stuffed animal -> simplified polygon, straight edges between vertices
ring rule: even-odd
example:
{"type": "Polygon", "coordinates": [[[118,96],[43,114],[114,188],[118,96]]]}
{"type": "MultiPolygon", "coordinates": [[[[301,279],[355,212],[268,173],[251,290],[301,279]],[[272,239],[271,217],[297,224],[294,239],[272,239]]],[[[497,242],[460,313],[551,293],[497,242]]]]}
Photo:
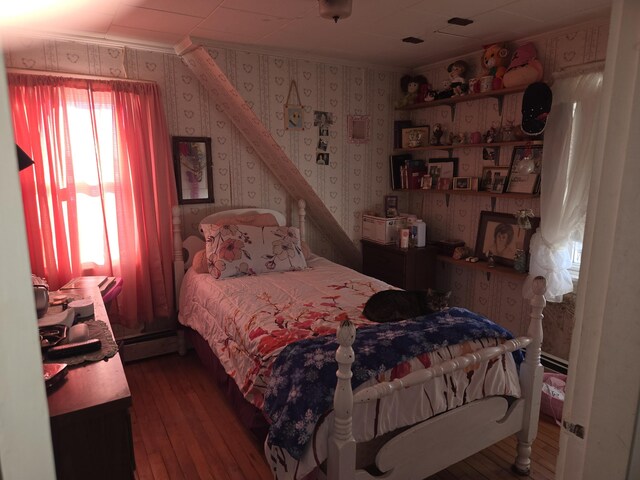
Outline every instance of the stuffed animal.
{"type": "Polygon", "coordinates": [[[484,51],[481,60],[481,67],[484,76],[491,76],[495,79],[499,79],[496,83],[495,81],[492,89],[501,88],[501,80],[507,70],[506,66],[508,61],[508,51],[502,43],[496,43],[494,44],[484,46],[484,51]]]}
{"type": "Polygon", "coordinates": [[[422,75],[413,76],[405,75],[401,78],[401,88],[405,96],[395,104],[396,108],[404,107],[420,101],[424,101],[424,99],[419,99],[418,95],[421,85],[428,83],[426,78],[422,75]]]}
{"type": "Polygon", "coordinates": [[[512,87],[529,84],[541,81],[543,77],[543,67],[541,63],[537,58],[537,52],[535,46],[531,43],[527,43],[517,48],[513,54],[508,68],[503,77],[503,83],[505,87],[512,87]]]}
{"type": "Polygon", "coordinates": [[[450,81],[451,81],[450,86],[453,96],[464,95],[468,92],[468,86],[465,77],[466,72],[468,69],[467,63],[461,60],[459,60],[450,64],[447,69],[449,73],[450,81]]]}

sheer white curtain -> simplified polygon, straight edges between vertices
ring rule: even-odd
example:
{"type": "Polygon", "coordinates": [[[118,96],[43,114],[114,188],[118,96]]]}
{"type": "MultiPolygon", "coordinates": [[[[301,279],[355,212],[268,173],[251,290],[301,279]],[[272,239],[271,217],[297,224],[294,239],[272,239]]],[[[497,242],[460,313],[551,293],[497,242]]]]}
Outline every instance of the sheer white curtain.
{"type": "Polygon", "coordinates": [[[593,159],[599,111],[602,72],[597,71],[558,79],[553,83],[553,105],[546,124],[542,165],[540,227],[531,239],[530,250],[531,256],[529,274],[524,291],[531,292],[530,284],[535,276],[542,275],[547,279],[547,301],[561,302],[564,294],[573,291],[573,281],[568,269],[572,264],[568,247],[570,241],[582,241],[593,159]]]}

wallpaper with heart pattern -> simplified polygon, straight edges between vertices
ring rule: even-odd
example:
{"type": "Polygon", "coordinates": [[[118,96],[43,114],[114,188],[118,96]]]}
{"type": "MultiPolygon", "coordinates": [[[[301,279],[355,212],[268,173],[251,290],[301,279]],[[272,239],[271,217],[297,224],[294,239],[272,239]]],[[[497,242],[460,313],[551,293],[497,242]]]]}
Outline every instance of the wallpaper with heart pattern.
{"type": "MultiPolygon", "coordinates": [[[[393,112],[393,103],[400,96],[399,79],[404,72],[315,60],[206,45],[208,52],[321,198],[355,243],[359,244],[361,216],[364,211],[382,211],[382,197],[389,192],[388,156],[391,152],[393,120],[407,118],[406,112],[393,112]],[[314,110],[333,112],[335,123],[331,127],[329,141],[330,165],[318,166],[314,160],[319,131],[312,125],[314,110]],[[284,130],[283,108],[291,80],[296,80],[305,114],[303,131],[284,130]],[[347,143],[346,115],[370,115],[370,141],[365,144],[347,143]]],[[[211,137],[215,204],[183,206],[183,221],[186,234],[195,234],[200,217],[222,207],[256,205],[295,214],[295,199],[290,199],[214,101],[177,55],[170,53],[69,41],[25,38],[4,55],[7,67],[151,80],[160,85],[171,135],[211,137]]],[[[484,314],[517,333],[524,333],[527,304],[521,300],[521,282],[510,277],[490,276],[467,269],[437,264],[438,287],[453,290],[452,304],[464,306],[484,314]]],[[[400,210],[415,213],[427,222],[429,239],[459,238],[474,246],[481,210],[492,210],[489,198],[451,195],[447,204],[446,195],[399,192],[400,210]]],[[[552,79],[550,73],[564,67],[604,59],[608,30],[608,19],[603,19],[528,39],[534,42],[544,66],[546,80],[552,79]]],[[[457,103],[454,122],[448,106],[413,111],[412,119],[415,125],[441,123],[446,132],[485,132],[491,126],[499,127],[510,119],[519,124],[522,93],[505,97],[500,115],[496,99],[457,103]]],[[[545,352],[567,359],[574,312],[565,303],[547,307],[545,318],[545,352]]],[[[483,166],[491,163],[482,159],[482,149],[465,147],[455,151],[461,176],[479,176],[483,166]]],[[[311,220],[307,237],[313,250],[330,258],[338,256],[311,220]]],[[[514,212],[521,208],[531,208],[539,214],[539,202],[534,200],[497,199],[495,211],[514,212]]],[[[454,59],[419,69],[437,87],[447,78],[446,66],[454,59]]],[[[473,67],[468,79],[479,70],[479,51],[464,58],[473,67]]],[[[511,148],[501,148],[498,165],[510,165],[511,148]]],[[[429,152],[428,157],[447,156],[447,152],[429,152]]]]}

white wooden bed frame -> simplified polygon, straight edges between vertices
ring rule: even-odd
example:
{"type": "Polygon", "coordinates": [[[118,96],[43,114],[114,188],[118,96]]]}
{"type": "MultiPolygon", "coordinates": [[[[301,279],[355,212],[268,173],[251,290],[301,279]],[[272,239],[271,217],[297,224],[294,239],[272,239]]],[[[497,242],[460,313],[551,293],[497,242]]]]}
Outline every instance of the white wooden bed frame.
{"type": "MultiPolygon", "coordinates": [[[[499,346],[486,348],[447,361],[427,369],[414,372],[400,379],[373,385],[354,394],[351,387],[351,366],[354,360],[353,344],[356,332],[355,326],[348,320],[342,323],[337,333],[339,345],[335,356],[338,364],[336,389],[334,397],[334,420],[328,440],[328,456],[326,476],[329,480],[362,480],[369,479],[402,480],[423,479],[444,469],[511,435],[517,435],[517,452],[512,469],[515,473],[525,476],[529,474],[532,444],[537,433],[543,373],[540,357],[543,334],[542,322],[546,285],[545,277],[536,277],[533,283],[534,294],[530,302],[531,310],[527,335],[506,342],[499,346]],[[521,398],[515,400],[507,407],[507,400],[502,397],[491,397],[475,401],[411,426],[388,440],[369,455],[382,475],[374,475],[356,468],[356,442],[352,434],[352,413],[355,404],[375,401],[404,388],[428,382],[432,379],[496,358],[505,353],[511,352],[526,346],[526,357],[520,368],[521,398]]],[[[176,295],[177,299],[184,273],[180,207],[173,207],[174,264],[176,295]]],[[[305,237],[305,203],[301,199],[298,203],[298,223],[303,240],[305,237]]]]}

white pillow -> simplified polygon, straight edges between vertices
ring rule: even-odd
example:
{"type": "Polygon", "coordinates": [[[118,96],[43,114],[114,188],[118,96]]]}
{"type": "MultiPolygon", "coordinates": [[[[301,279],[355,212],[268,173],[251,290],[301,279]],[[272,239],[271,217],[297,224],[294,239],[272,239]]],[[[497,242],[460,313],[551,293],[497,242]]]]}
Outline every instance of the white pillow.
{"type": "Polygon", "coordinates": [[[245,208],[241,209],[235,209],[219,211],[207,216],[200,221],[200,232],[204,232],[202,226],[206,224],[219,224],[222,219],[227,223],[232,224],[236,224],[266,226],[266,219],[268,214],[272,214],[275,220],[275,225],[285,226],[287,222],[285,216],[281,213],[275,210],[258,208],[245,208]],[[252,220],[250,217],[254,217],[252,220]]]}
{"type": "Polygon", "coordinates": [[[241,225],[225,225],[207,224],[202,226],[206,241],[206,253],[209,271],[216,279],[273,272],[293,271],[308,268],[302,252],[299,231],[296,227],[277,226],[271,227],[264,227],[241,225]]]}

